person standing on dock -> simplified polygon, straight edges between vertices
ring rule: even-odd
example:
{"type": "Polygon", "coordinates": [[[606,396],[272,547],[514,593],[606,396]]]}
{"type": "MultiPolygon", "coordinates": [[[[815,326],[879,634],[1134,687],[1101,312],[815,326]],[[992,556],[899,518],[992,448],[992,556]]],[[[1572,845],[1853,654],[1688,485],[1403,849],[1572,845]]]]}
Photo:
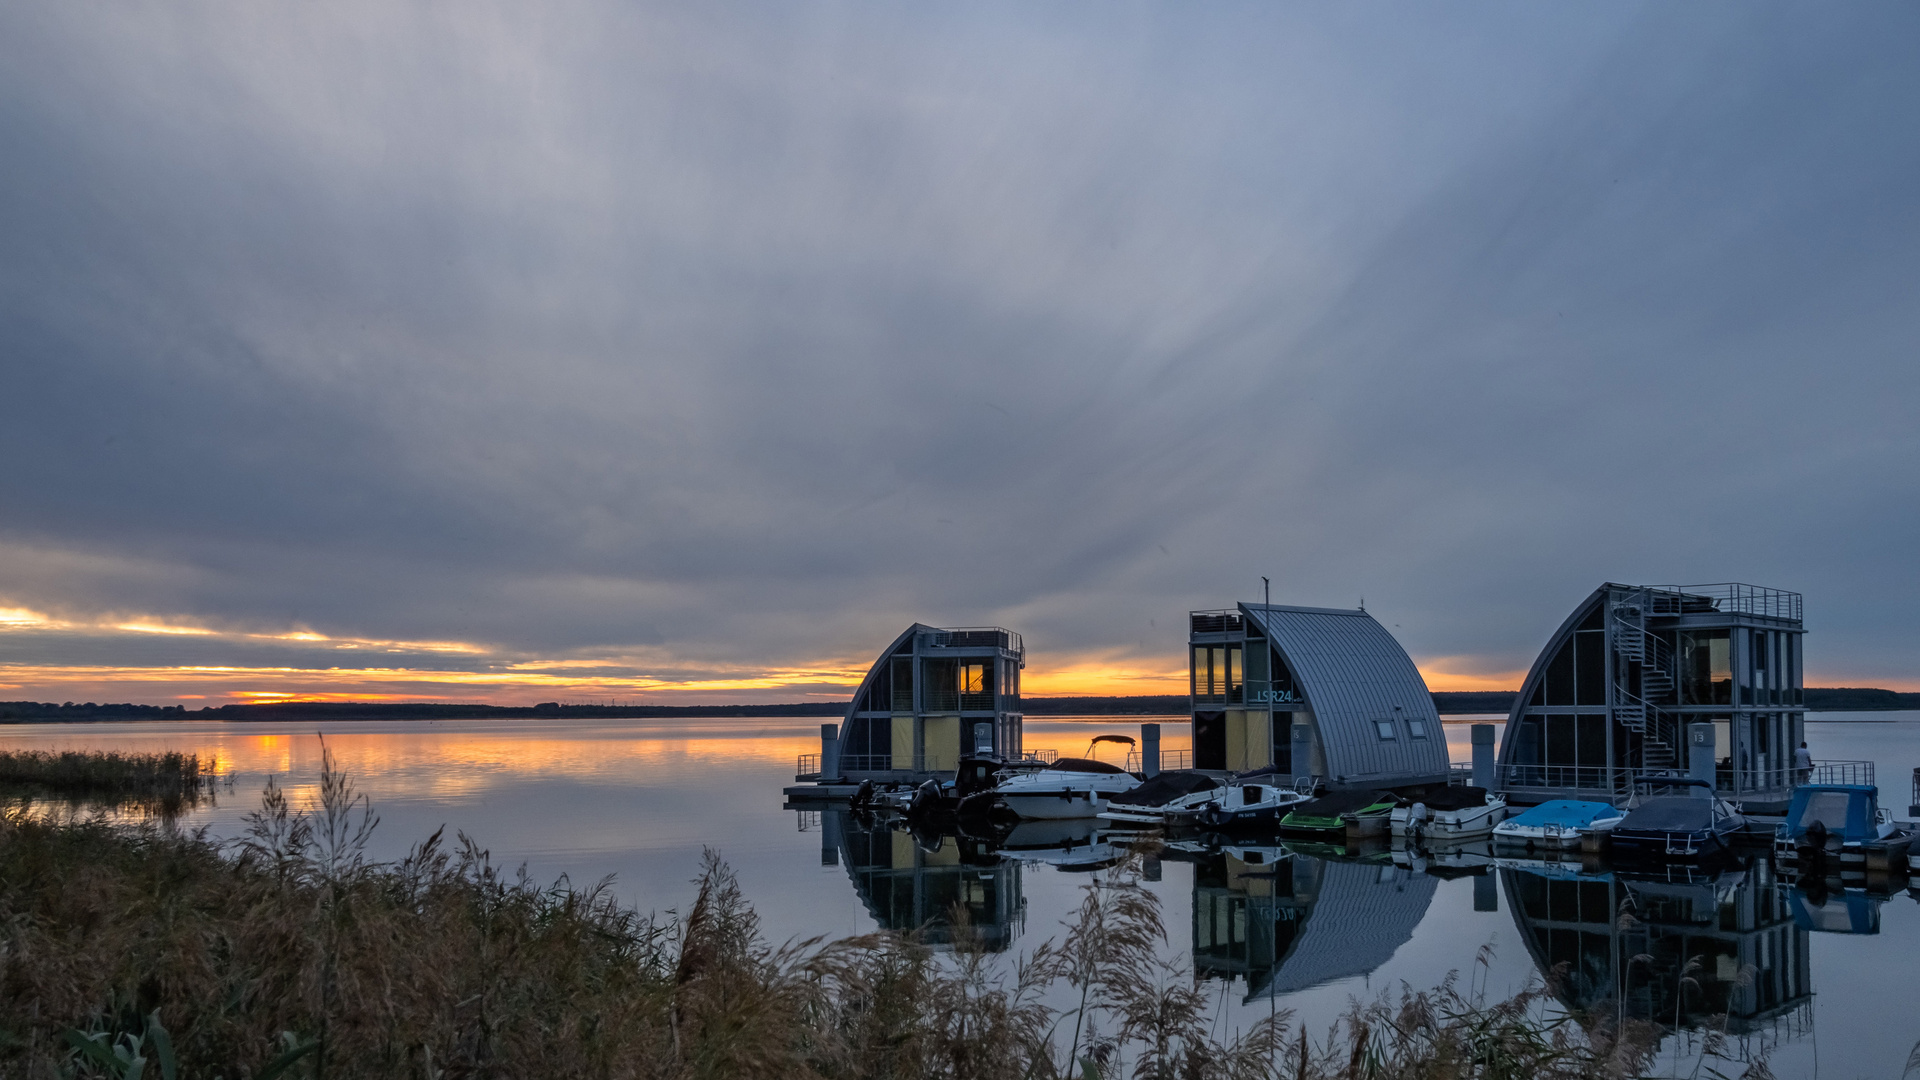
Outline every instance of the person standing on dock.
{"type": "Polygon", "coordinates": [[[1811,755],[1806,743],[1802,741],[1795,752],[1794,757],[1797,784],[1805,784],[1809,782],[1813,766],[1811,755]]]}

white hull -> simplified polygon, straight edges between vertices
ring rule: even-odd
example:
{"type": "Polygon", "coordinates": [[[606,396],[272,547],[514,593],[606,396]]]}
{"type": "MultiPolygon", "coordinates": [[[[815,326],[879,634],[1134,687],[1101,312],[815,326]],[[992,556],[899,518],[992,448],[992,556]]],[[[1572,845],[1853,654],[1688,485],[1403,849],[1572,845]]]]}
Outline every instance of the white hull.
{"type": "MultiPolygon", "coordinates": [[[[1486,838],[1507,817],[1508,809],[1503,799],[1481,806],[1452,811],[1433,812],[1428,818],[1417,825],[1419,836],[1430,841],[1448,841],[1486,838]]],[[[1391,829],[1393,837],[1400,838],[1410,835],[1417,827],[1410,821],[1412,808],[1395,807],[1391,815],[1391,829]]]]}
{"type": "Polygon", "coordinates": [[[1106,807],[1107,799],[1102,793],[1079,791],[1064,797],[1058,793],[1007,794],[1003,792],[1001,798],[1007,808],[1022,819],[1043,820],[1060,820],[1098,817],[1106,807]]]}
{"type": "Polygon", "coordinates": [[[1493,842],[1497,847],[1542,850],[1570,850],[1580,847],[1583,833],[1576,830],[1554,829],[1550,830],[1534,827],[1513,827],[1505,825],[1495,827],[1491,832],[1493,842]]]}

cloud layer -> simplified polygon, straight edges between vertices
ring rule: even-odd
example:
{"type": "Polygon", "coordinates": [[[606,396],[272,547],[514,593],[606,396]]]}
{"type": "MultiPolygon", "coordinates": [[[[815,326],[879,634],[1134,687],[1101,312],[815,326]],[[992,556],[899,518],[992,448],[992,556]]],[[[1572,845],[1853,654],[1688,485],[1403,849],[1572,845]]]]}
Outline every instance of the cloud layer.
{"type": "Polygon", "coordinates": [[[908,621],[1010,625],[1026,633],[1033,667],[1158,674],[1179,667],[1183,611],[1255,596],[1265,573],[1279,602],[1370,606],[1435,673],[1497,681],[1523,666],[1570,606],[1600,581],[1754,581],[1807,593],[1813,681],[1915,683],[1919,531],[1920,68],[1910,62],[1920,14],[1903,5],[1332,9],[1319,6],[657,6],[584,4],[20,7],[0,18],[0,604],[36,613],[0,636],[22,697],[78,670],[179,662],[307,669],[328,662],[286,633],[375,642],[462,642],[475,666],[602,662],[666,681],[854,667],[908,621]],[[174,637],[109,628],[143,620],[218,632],[174,637]]]}

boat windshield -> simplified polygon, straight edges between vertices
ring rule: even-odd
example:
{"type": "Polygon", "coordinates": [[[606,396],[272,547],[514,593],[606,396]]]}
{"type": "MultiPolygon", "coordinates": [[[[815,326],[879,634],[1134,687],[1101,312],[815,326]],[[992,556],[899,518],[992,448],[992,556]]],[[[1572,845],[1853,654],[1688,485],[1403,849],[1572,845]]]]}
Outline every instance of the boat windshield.
{"type": "Polygon", "coordinates": [[[1124,773],[1123,769],[1113,765],[1093,759],[1081,758],[1060,758],[1047,766],[1047,771],[1063,771],[1089,773],[1114,774],[1124,773]]]}
{"type": "Polygon", "coordinates": [[[1847,827],[1850,794],[1842,791],[1811,791],[1804,806],[1791,826],[1797,831],[1804,831],[1817,822],[1823,824],[1829,832],[1844,832],[1847,827]]]}

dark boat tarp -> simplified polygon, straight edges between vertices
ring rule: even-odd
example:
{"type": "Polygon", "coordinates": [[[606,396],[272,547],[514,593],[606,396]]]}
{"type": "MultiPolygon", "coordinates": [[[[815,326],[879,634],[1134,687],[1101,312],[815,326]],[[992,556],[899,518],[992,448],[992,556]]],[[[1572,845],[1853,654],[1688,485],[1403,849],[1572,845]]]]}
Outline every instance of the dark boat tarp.
{"type": "Polygon", "coordinates": [[[1399,805],[1411,806],[1417,803],[1425,804],[1429,810],[1438,812],[1453,811],[1484,806],[1487,800],[1487,789],[1471,786],[1449,786],[1443,789],[1436,789],[1418,798],[1402,798],[1399,805]]]}
{"type": "Polygon", "coordinates": [[[1135,806],[1161,806],[1184,796],[1221,787],[1220,781],[1201,773],[1189,771],[1173,771],[1158,774],[1122,796],[1114,797],[1113,801],[1135,806]]]}
{"type": "Polygon", "coordinates": [[[1297,817],[1337,817],[1345,813],[1356,812],[1376,804],[1393,802],[1393,797],[1381,791],[1355,790],[1334,792],[1294,806],[1292,813],[1297,817]]]}
{"type": "Polygon", "coordinates": [[[1648,799],[1628,813],[1616,828],[1619,832],[1686,834],[1712,831],[1714,823],[1713,804],[1711,800],[1680,796],[1665,796],[1648,799]]]}

